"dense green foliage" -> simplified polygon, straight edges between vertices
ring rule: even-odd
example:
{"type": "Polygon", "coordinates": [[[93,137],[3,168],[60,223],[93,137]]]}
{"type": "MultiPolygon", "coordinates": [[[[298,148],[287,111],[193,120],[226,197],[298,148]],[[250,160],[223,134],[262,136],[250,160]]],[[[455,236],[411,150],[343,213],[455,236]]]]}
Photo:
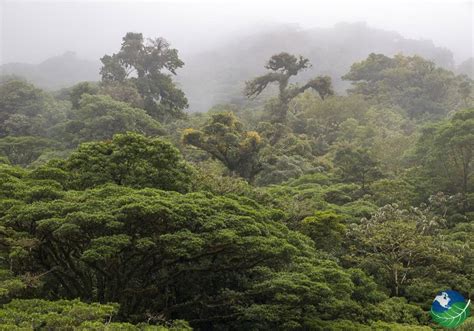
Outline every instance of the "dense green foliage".
{"type": "Polygon", "coordinates": [[[353,64],[350,71],[343,78],[353,82],[354,86],[350,91],[351,93],[360,94],[375,102],[392,106],[398,106],[406,110],[410,117],[419,117],[427,113],[434,116],[443,116],[459,104],[468,99],[470,92],[469,86],[465,86],[467,78],[457,77],[451,72],[441,68],[436,68],[435,64],[418,56],[407,57],[399,54],[392,58],[379,54],[372,53],[366,60],[353,64]]]}
{"type": "Polygon", "coordinates": [[[243,125],[235,117],[232,113],[219,113],[212,116],[210,123],[205,126],[202,131],[191,129],[185,130],[183,136],[183,143],[195,146],[204,150],[220,161],[232,172],[252,181],[257,173],[261,170],[261,165],[257,157],[259,150],[262,145],[261,139],[258,133],[254,131],[243,131],[243,125]]]}
{"type": "MultiPolygon", "coordinates": [[[[22,80],[6,79],[0,85],[0,330],[191,330],[430,330],[432,326],[428,312],[435,293],[451,287],[472,298],[474,294],[474,163],[474,113],[471,81],[418,57],[373,55],[354,65],[344,77],[354,83],[347,96],[334,95],[329,79],[320,76],[304,85],[289,85],[289,79],[308,66],[308,60],[285,53],[272,56],[267,66],[270,72],[247,83],[247,95],[260,94],[270,82],[279,84],[279,96],[254,109],[234,105],[218,105],[206,113],[182,115],[187,100],[163,69],[173,73],[184,64],[162,38],[145,44],[141,34],[127,33],[119,53],[102,58],[102,83],[84,82],[51,95],[22,80]]],[[[467,331],[473,322],[469,318],[463,326],[467,331]]]]}
{"type": "Polygon", "coordinates": [[[164,331],[177,331],[192,330],[185,321],[176,321],[159,325],[151,325],[144,323],[136,325],[128,323],[123,323],[111,322],[112,317],[117,313],[118,304],[87,304],[77,300],[70,301],[66,300],[50,301],[38,299],[20,300],[16,299],[3,306],[0,312],[0,328],[3,330],[75,330],[122,330],[133,331],[137,330],[164,331]]]}

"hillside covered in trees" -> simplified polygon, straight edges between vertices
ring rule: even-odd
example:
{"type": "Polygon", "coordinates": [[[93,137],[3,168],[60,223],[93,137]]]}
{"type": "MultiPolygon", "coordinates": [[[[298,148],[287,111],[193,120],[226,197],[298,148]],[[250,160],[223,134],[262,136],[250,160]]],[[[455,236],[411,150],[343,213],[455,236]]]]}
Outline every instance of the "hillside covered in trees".
{"type": "MultiPolygon", "coordinates": [[[[228,71],[247,80],[241,87],[239,78],[221,87],[244,102],[220,103],[203,112],[188,113],[189,97],[176,81],[193,80],[190,76],[178,77],[186,65],[175,48],[162,37],[147,39],[140,33],[126,33],[116,53],[102,56],[98,82],[85,81],[56,91],[46,91],[19,77],[3,76],[0,85],[0,330],[430,330],[436,327],[428,314],[436,292],[451,288],[474,300],[474,104],[472,79],[454,69],[449,52],[426,44],[411,45],[408,40],[397,40],[413,50],[402,55],[391,46],[369,54],[353,53],[344,58],[330,55],[338,46],[331,45],[331,33],[343,34],[347,26],[338,26],[335,32],[322,31],[300,34],[306,49],[264,47],[262,53],[242,48],[260,60],[258,69],[247,71],[249,57],[224,55],[228,71]]],[[[202,76],[201,92],[221,79],[202,76]]],[[[471,316],[458,330],[473,330],[474,322],[471,316]]],[[[209,56],[218,72],[220,62],[209,56]]]]}

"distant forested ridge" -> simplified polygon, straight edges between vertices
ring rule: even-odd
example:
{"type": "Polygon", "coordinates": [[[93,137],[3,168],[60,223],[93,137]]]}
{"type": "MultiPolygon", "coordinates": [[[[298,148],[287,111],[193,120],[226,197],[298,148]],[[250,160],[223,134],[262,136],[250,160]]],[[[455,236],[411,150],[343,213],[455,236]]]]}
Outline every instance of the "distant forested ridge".
{"type": "Polygon", "coordinates": [[[50,90],[54,90],[69,86],[82,81],[95,81],[99,79],[98,71],[100,67],[98,61],[94,61],[82,59],[73,52],[65,52],[64,54],[49,58],[38,64],[14,63],[4,64],[0,66],[0,75],[12,75],[21,77],[28,80],[42,88],[50,90]]]}
{"type": "MultiPolygon", "coordinates": [[[[314,66],[302,73],[294,80],[300,82],[316,75],[328,75],[332,78],[335,90],[342,94],[349,85],[340,78],[349,70],[352,63],[362,60],[371,53],[382,53],[390,56],[400,53],[407,55],[419,55],[446,69],[454,70],[455,66],[452,53],[448,49],[435,46],[430,40],[416,40],[408,39],[395,32],[381,30],[370,27],[363,23],[342,23],[330,28],[318,28],[307,30],[303,30],[293,26],[278,26],[244,36],[238,36],[227,44],[196,55],[185,58],[186,67],[180,75],[179,79],[189,99],[192,111],[204,111],[213,105],[219,103],[242,103],[246,102],[240,93],[246,81],[257,75],[262,73],[261,64],[272,55],[282,51],[306,56],[314,66]],[[206,77],[205,82],[200,81],[202,77],[206,77]]],[[[472,76],[472,65],[470,71],[472,76]]]]}
{"type": "MultiPolygon", "coordinates": [[[[185,91],[192,112],[204,112],[214,105],[221,103],[248,103],[241,92],[246,81],[262,72],[261,64],[272,55],[282,51],[304,55],[315,65],[297,77],[295,81],[303,81],[315,75],[329,75],[332,79],[335,90],[342,94],[350,85],[341,78],[348,70],[352,63],[362,60],[371,53],[380,53],[391,56],[400,53],[407,55],[419,55],[446,69],[455,70],[472,77],[474,69],[468,60],[456,67],[451,50],[435,46],[430,40],[416,40],[404,38],[399,33],[372,28],[363,23],[340,23],[331,28],[318,28],[305,30],[289,25],[276,26],[258,30],[252,34],[238,33],[231,36],[232,40],[225,41],[210,49],[181,55],[185,65],[180,71],[177,80],[185,91]]],[[[12,74],[24,77],[41,88],[56,89],[69,86],[80,81],[95,81],[99,78],[98,71],[100,61],[82,60],[70,52],[60,56],[51,58],[38,65],[20,64],[6,64],[0,67],[1,74],[12,74]]]]}
{"type": "MultiPolygon", "coordinates": [[[[224,55],[228,67],[214,58],[214,79],[199,71],[201,82],[180,76],[187,63],[167,39],[128,32],[114,54],[104,54],[97,72],[100,81],[84,81],[51,92],[19,77],[5,76],[0,80],[0,330],[22,330],[433,330],[429,312],[434,297],[439,290],[453,289],[474,300],[474,99],[472,78],[454,69],[450,52],[425,43],[394,39],[396,34],[371,30],[363,25],[340,25],[334,29],[313,31],[309,35],[287,28],[224,55]],[[412,51],[401,55],[396,47],[365,54],[370,45],[381,45],[389,36],[412,51]],[[195,84],[210,108],[196,113],[186,84],[195,84]],[[370,32],[366,45],[345,58],[333,55],[336,48],[343,55],[358,48],[351,36],[370,32]],[[228,80],[222,100],[205,91],[222,79],[228,80]],[[273,45],[272,37],[308,47],[290,51],[283,45],[273,45]],[[262,43],[261,53],[252,47],[262,43]],[[247,65],[259,62],[251,71],[247,65]]],[[[472,316],[458,330],[473,330],[472,316]]]]}

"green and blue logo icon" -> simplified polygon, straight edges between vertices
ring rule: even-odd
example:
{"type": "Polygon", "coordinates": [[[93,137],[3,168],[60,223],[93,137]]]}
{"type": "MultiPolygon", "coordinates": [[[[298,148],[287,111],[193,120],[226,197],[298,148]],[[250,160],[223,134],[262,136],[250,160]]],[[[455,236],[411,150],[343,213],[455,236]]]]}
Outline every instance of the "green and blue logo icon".
{"type": "Polygon", "coordinates": [[[469,304],[470,306],[470,300],[467,301],[461,294],[453,290],[445,290],[447,291],[442,291],[437,294],[432,304],[430,313],[434,322],[444,327],[450,328],[454,328],[462,324],[470,315],[469,304]]]}

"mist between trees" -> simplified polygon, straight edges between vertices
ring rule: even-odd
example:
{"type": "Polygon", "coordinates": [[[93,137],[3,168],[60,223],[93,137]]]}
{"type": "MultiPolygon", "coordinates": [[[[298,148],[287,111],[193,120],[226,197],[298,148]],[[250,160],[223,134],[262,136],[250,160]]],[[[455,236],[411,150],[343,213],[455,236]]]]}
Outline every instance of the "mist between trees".
{"type": "MultiPolygon", "coordinates": [[[[474,133],[473,82],[464,65],[456,67],[449,52],[426,42],[399,40],[400,47],[364,25],[341,25],[331,32],[271,31],[293,35],[293,51],[279,48],[262,36],[254,36],[250,49],[204,55],[186,64],[170,40],[129,31],[115,52],[102,55],[98,69],[84,81],[59,89],[46,89],[73,82],[57,81],[54,74],[32,78],[48,66],[25,67],[15,72],[31,79],[5,75],[0,84],[0,329],[19,330],[432,330],[429,311],[434,296],[439,290],[454,289],[473,299],[474,287],[474,202],[473,183],[474,133]],[[336,37],[356,31],[379,48],[372,53],[346,42],[347,54],[336,37]],[[204,74],[211,66],[215,72],[209,76],[204,74]]],[[[78,60],[68,54],[50,61],[76,66],[78,60]]],[[[82,65],[77,65],[70,80],[83,79],[82,65]]],[[[459,330],[471,330],[474,322],[470,317],[459,330]]]]}

